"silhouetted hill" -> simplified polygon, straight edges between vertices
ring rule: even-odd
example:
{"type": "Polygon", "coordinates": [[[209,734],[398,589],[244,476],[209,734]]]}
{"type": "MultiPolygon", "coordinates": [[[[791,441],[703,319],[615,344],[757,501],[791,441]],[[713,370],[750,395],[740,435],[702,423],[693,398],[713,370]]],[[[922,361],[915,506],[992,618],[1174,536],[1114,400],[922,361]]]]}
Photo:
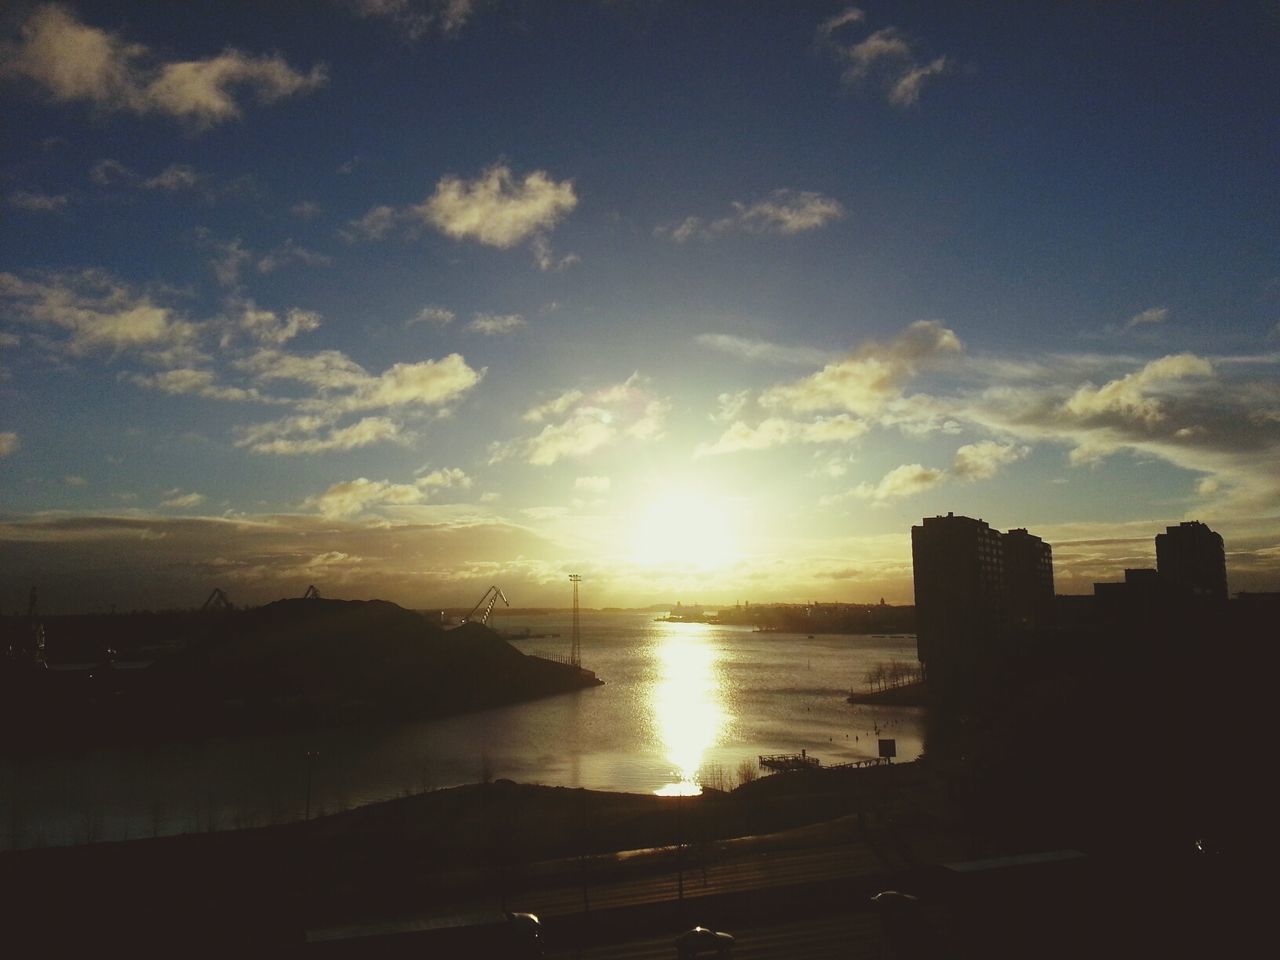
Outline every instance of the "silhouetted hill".
{"type": "MultiPolygon", "coordinates": [[[[447,630],[416,613],[382,600],[285,599],[252,610],[206,614],[187,646],[159,658],[150,668],[125,670],[102,663],[91,670],[31,670],[5,685],[17,693],[8,706],[16,712],[37,702],[54,706],[55,721],[42,733],[58,741],[144,736],[150,738],[243,732],[287,726],[350,722],[364,719],[441,716],[579,689],[599,683],[590,673],[521,653],[482,624],[467,624],[447,630]]],[[[129,615],[115,617],[117,629],[126,632],[129,615]]]]}

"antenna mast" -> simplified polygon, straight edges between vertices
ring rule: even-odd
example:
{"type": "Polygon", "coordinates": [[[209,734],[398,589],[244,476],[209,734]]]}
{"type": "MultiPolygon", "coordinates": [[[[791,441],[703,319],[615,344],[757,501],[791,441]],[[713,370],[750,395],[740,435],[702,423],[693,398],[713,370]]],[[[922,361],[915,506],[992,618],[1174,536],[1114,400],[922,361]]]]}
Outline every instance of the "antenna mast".
{"type": "Polygon", "coordinates": [[[572,574],[568,576],[573,586],[572,622],[570,664],[575,667],[581,668],[580,634],[579,603],[579,584],[582,578],[577,574],[572,574]]]}

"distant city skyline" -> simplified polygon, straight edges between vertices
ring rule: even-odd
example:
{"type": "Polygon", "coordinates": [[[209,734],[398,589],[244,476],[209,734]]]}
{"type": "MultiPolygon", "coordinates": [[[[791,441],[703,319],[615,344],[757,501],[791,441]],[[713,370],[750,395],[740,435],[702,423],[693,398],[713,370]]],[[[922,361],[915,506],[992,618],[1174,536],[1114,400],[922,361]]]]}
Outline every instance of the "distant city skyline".
{"type": "Polygon", "coordinates": [[[299,595],[313,582],[325,597],[379,597],[417,608],[469,606],[493,583],[518,607],[570,605],[569,573],[581,574],[583,607],[786,601],[912,602],[911,525],[952,511],[1051,543],[1057,593],[1091,593],[1093,583],[1156,565],[1154,535],[1185,520],[1204,521],[1224,539],[1229,591],[1280,589],[1280,284],[1274,160],[1280,152],[1280,21],[1271,5],[997,5],[976,11],[952,3],[604,3],[413,0],[162,5],[109,2],[11,3],[0,15],[0,92],[10,132],[0,152],[0,610],[22,609],[34,584],[47,611],[199,605],[216,585],[241,604],[299,595]]]}

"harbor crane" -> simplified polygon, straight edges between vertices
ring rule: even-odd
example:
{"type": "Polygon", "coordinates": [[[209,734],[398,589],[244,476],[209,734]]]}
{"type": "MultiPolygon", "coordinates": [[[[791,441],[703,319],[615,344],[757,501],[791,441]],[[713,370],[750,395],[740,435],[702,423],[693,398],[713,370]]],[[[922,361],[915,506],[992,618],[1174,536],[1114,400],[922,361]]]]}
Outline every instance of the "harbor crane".
{"type": "Polygon", "coordinates": [[[460,622],[478,622],[485,626],[497,599],[501,599],[504,604],[509,607],[509,602],[498,585],[491,585],[473,608],[460,622]],[[483,613],[477,618],[475,613],[483,607],[483,613]]]}
{"type": "Polygon", "coordinates": [[[205,601],[201,608],[202,611],[213,610],[234,610],[234,606],[227,595],[221,588],[215,587],[205,601]]]}

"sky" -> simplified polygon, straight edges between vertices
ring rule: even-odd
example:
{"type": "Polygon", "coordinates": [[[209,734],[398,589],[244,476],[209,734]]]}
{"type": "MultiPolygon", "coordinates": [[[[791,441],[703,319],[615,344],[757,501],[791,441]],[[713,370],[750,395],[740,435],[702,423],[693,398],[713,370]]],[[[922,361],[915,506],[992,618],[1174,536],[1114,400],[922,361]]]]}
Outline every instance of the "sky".
{"type": "Polygon", "coordinates": [[[1154,535],[1185,519],[1203,520],[1225,537],[1231,590],[1280,590],[1280,9],[1275,3],[1112,4],[393,0],[146,3],[7,3],[0,22],[0,611],[22,610],[33,585],[46,612],[196,606],[217,586],[239,604],[300,595],[388,599],[416,608],[469,605],[497,583],[514,606],[568,605],[576,572],[584,606],[787,601],[912,602],[910,525],[950,511],[1037,534],[1053,545],[1057,592],[1078,593],[1154,561],[1154,535]]]}

